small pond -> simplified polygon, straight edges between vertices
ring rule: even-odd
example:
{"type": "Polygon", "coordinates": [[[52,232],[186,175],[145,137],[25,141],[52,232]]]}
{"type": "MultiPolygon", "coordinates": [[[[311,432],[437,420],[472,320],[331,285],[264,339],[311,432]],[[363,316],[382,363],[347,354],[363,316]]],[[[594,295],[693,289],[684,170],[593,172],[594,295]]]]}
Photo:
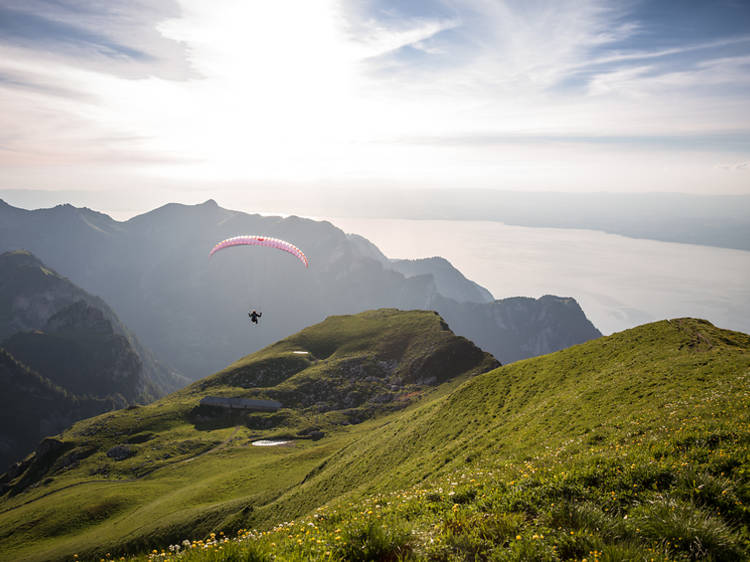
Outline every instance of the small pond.
{"type": "Polygon", "coordinates": [[[250,443],[254,446],[266,446],[264,447],[283,445],[290,443],[292,441],[284,440],[260,440],[250,443]]]}

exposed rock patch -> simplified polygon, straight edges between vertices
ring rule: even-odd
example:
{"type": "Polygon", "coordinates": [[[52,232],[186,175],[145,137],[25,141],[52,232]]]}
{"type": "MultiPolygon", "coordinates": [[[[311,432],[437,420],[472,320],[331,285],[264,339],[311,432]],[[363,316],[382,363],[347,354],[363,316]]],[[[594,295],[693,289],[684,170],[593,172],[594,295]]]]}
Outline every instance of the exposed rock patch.
{"type": "Polygon", "coordinates": [[[120,444],[113,447],[107,451],[106,455],[111,458],[117,461],[121,461],[127,459],[135,454],[134,450],[130,448],[127,444],[120,444]]]}

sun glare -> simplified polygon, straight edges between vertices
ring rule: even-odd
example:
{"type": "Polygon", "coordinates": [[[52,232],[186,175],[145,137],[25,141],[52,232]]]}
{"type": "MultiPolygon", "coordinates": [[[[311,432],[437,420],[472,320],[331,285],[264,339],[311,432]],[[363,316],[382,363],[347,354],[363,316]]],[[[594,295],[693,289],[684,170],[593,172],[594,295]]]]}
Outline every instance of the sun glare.
{"type": "Polygon", "coordinates": [[[747,41],[741,37],[652,50],[603,49],[638,34],[638,25],[617,24],[618,10],[593,3],[551,3],[541,12],[528,12],[509,4],[473,2],[441,11],[354,8],[338,0],[269,2],[178,0],[179,12],[149,21],[148,31],[177,50],[181,74],[153,72],[108,72],[101,64],[138,64],[90,52],[97,64],[78,64],[76,57],[37,52],[20,45],[0,45],[0,79],[0,100],[6,110],[0,121],[7,147],[0,155],[9,178],[23,176],[31,166],[64,169],[73,183],[96,167],[125,166],[131,178],[184,181],[312,182],[413,182],[417,184],[498,188],[598,190],[611,189],[708,191],[716,185],[727,191],[744,191],[742,174],[725,171],[746,161],[746,152],[729,142],[700,151],[690,140],[711,144],[725,132],[747,129],[747,101],[735,92],[746,81],[747,58],[711,55],[716,47],[740,49],[747,41]],[[701,58],[677,71],[662,59],[686,53],[701,58]],[[654,152],[668,160],[678,151],[686,165],[685,172],[659,164],[654,152]],[[19,93],[13,77],[21,77],[32,86],[19,93]],[[644,173],[634,178],[633,161],[644,173]]]}

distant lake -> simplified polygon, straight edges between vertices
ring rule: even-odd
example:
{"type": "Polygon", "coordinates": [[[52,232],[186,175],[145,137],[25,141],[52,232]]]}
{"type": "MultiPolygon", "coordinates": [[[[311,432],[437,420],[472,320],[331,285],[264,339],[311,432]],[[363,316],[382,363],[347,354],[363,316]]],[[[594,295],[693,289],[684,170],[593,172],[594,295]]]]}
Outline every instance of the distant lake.
{"type": "Polygon", "coordinates": [[[710,247],[635,239],[588,230],[518,227],[495,222],[425,220],[327,218],[345,232],[362,235],[375,244],[390,258],[417,258],[439,256],[446,258],[468,278],[489,289],[497,299],[515,296],[539,297],[545,294],[574,297],[597,328],[607,334],[656,320],[687,316],[707,319],[718,327],[750,333],[750,252],[710,247]]]}

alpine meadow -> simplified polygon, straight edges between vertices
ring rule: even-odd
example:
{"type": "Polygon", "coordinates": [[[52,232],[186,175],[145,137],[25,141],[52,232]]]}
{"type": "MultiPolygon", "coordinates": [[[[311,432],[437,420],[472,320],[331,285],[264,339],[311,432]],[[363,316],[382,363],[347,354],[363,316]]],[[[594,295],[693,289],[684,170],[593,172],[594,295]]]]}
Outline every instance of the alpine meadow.
{"type": "Polygon", "coordinates": [[[214,0],[0,0],[0,562],[736,562],[750,559],[750,97],[750,4],[741,1],[551,0],[214,0]]]}
{"type": "Polygon", "coordinates": [[[145,560],[182,556],[189,560],[342,559],[583,559],[735,560],[747,556],[749,500],[747,444],[750,439],[750,336],[718,329],[703,320],[679,319],[643,326],[555,353],[501,367],[465,340],[455,337],[434,313],[383,310],[347,317],[334,317],[241,360],[218,373],[150,405],[118,410],[75,424],[56,438],[48,438],[15,474],[6,474],[2,546],[11,558],[33,560],[116,557],[141,551],[145,560]],[[273,413],[219,411],[199,404],[208,395],[277,398],[290,406],[273,413]],[[260,440],[285,442],[277,447],[253,447],[260,440]]]}

